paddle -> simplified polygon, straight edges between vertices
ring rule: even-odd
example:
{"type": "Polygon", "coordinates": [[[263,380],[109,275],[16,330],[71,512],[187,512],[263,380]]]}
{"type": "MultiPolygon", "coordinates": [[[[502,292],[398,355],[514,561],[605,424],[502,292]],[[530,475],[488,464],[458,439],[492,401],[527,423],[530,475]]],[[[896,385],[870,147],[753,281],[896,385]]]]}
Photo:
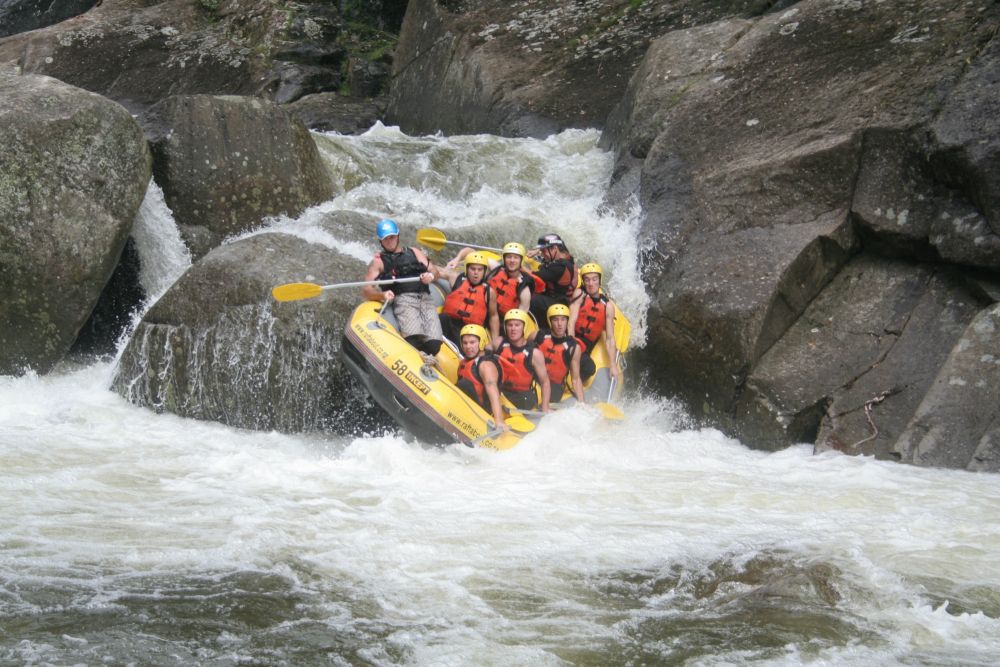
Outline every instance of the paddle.
{"type": "MultiPolygon", "coordinates": [[[[508,417],[505,422],[513,432],[521,434],[527,433],[535,429],[535,425],[520,414],[513,414],[508,417]]],[[[504,433],[504,429],[496,428],[472,440],[467,444],[470,446],[475,446],[487,439],[494,438],[504,433]]]]}
{"type": "Polygon", "coordinates": [[[326,290],[371,285],[375,286],[401,283],[416,282],[420,280],[419,275],[414,277],[395,279],[351,282],[325,285],[320,285],[312,283],[291,283],[277,286],[272,289],[272,295],[277,301],[284,302],[294,301],[316,297],[326,290]]]}
{"type": "Polygon", "coordinates": [[[447,240],[446,236],[439,230],[432,228],[424,228],[417,231],[416,237],[417,243],[436,251],[442,250],[445,245],[453,245],[491,251],[500,254],[503,249],[447,240]]]}

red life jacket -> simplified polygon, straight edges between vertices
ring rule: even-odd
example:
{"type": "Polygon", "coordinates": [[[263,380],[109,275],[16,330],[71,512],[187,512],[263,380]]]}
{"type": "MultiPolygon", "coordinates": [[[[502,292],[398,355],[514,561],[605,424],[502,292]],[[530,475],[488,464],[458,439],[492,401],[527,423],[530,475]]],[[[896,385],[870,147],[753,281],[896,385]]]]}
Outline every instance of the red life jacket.
{"type": "Polygon", "coordinates": [[[593,348],[606,328],[606,315],[608,299],[605,295],[599,294],[597,298],[584,294],[575,324],[574,333],[581,338],[589,350],[593,348]]]}
{"type": "Polygon", "coordinates": [[[502,266],[494,270],[487,278],[487,282],[496,295],[497,308],[501,318],[509,309],[520,308],[520,291],[527,285],[527,281],[523,274],[513,277],[509,276],[502,266]]]}
{"type": "Polygon", "coordinates": [[[464,358],[460,361],[457,374],[459,380],[464,379],[468,380],[472,386],[476,394],[476,399],[479,404],[488,410],[491,410],[485,390],[485,386],[482,381],[479,369],[480,363],[485,360],[493,363],[497,366],[498,376],[501,383],[503,378],[502,365],[494,355],[489,354],[485,354],[472,359],[468,359],[464,358]]]}
{"type": "Polygon", "coordinates": [[[504,392],[525,392],[532,389],[535,379],[535,374],[531,359],[534,346],[530,343],[522,347],[516,347],[504,338],[496,350],[496,355],[501,364],[502,374],[502,380],[501,387],[504,392]]]}
{"type": "Polygon", "coordinates": [[[576,339],[570,336],[558,338],[550,331],[544,331],[535,336],[535,345],[542,353],[545,358],[546,370],[551,383],[555,385],[561,385],[569,374],[572,357],[577,344],[576,339]]]}
{"type": "Polygon", "coordinates": [[[485,325],[488,317],[487,301],[490,287],[484,282],[474,287],[465,275],[460,275],[456,281],[455,285],[445,300],[442,311],[447,316],[464,324],[472,324],[485,325]]]}

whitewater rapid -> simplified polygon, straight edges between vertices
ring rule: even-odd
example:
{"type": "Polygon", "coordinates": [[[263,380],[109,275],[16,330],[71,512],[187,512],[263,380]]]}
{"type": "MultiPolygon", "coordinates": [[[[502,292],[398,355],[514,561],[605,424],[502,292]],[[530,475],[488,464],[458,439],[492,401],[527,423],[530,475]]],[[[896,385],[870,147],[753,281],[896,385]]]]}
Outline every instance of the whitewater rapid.
{"type": "MultiPolygon", "coordinates": [[[[535,665],[683,664],[992,665],[1000,654],[1000,491],[996,475],[912,467],[831,453],[814,456],[806,445],[771,454],[751,450],[715,430],[692,424],[678,407],[630,387],[623,422],[610,423],[581,407],[554,414],[510,452],[425,447],[398,434],[354,438],[251,432],[140,409],[108,390],[114,359],[74,359],[44,377],[0,378],[0,664],[535,665]]],[[[317,137],[326,160],[341,166],[343,194],[294,220],[278,219],[268,226],[369,257],[372,247],[323,234],[309,222],[330,210],[349,208],[496,241],[551,228],[609,269],[612,292],[635,322],[634,339],[641,341],[647,298],[637,277],[634,239],[637,211],[620,218],[599,206],[612,166],[591,132],[571,132],[542,141],[470,137],[409,137],[379,125],[365,137],[317,137]]],[[[172,276],[186,261],[182,254],[161,270],[172,276]]]]}

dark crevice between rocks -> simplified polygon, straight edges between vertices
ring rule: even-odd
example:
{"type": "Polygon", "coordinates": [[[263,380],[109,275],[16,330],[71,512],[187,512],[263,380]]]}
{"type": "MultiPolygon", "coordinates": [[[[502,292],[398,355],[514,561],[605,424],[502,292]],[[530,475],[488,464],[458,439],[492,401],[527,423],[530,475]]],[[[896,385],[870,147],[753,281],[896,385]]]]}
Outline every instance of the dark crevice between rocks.
{"type": "Polygon", "coordinates": [[[749,19],[784,10],[798,3],[800,0],[757,0],[756,2],[752,2],[745,15],[749,19]]]}
{"type": "Polygon", "coordinates": [[[71,350],[72,354],[89,354],[104,355],[114,353],[119,341],[147,297],[139,281],[140,271],[140,259],[133,239],[130,235],[125,245],[118,263],[111,277],[102,291],[90,316],[79,332],[71,350]]]}

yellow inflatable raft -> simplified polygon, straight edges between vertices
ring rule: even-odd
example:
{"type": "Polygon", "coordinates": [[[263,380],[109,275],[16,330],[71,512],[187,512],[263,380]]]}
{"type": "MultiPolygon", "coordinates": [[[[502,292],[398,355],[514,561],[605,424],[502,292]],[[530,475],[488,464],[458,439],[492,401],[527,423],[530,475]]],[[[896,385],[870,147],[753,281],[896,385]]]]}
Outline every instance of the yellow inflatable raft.
{"type": "MultiPolygon", "coordinates": [[[[510,405],[510,431],[499,431],[490,414],[455,385],[460,357],[457,349],[446,341],[432,366],[424,362],[420,353],[399,334],[391,307],[384,308],[382,303],[367,300],[354,310],[345,329],[342,345],[342,357],[345,364],[378,403],[404,428],[421,441],[432,444],[458,443],[501,450],[515,446],[524,435],[532,430],[540,417],[533,413],[521,413],[510,405]]],[[[585,384],[585,397],[588,403],[605,402],[616,398],[622,388],[611,381],[610,361],[603,342],[591,353],[598,371],[585,384]]],[[[627,321],[622,317],[623,326],[615,326],[620,351],[626,349],[629,331],[627,321]]],[[[447,286],[440,280],[433,291],[442,305],[447,286]]],[[[613,363],[623,364],[620,358],[613,363]]]]}

